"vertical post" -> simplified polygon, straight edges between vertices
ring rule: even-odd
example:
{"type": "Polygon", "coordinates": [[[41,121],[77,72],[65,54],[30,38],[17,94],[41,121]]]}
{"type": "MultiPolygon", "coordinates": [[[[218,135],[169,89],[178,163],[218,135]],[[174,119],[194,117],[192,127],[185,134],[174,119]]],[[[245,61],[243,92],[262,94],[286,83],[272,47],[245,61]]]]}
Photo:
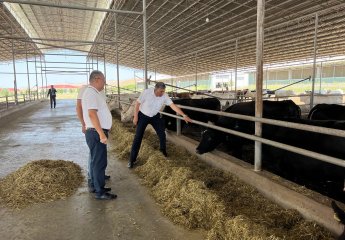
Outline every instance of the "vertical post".
{"type": "Polygon", "coordinates": [[[313,64],[313,68],[312,85],[312,89],[310,97],[310,109],[312,109],[314,104],[314,100],[315,86],[316,70],[316,66],[317,48],[318,48],[317,44],[318,26],[318,13],[316,13],[315,18],[315,25],[314,42],[314,49],[313,64]]]}
{"type": "MultiPolygon", "coordinates": [[[[176,121],[176,130],[177,136],[180,136],[181,134],[181,119],[177,118],[176,121]]],[[[178,115],[177,112],[176,115],[178,115]]]]}
{"type": "MultiPolygon", "coordinates": [[[[45,94],[47,94],[47,86],[48,88],[47,79],[47,71],[44,72],[46,84],[45,82],[46,89],[45,87],[46,90],[45,94]]],[[[43,57],[44,63],[44,68],[47,69],[46,67],[46,63],[45,56],[43,57]]]]}
{"type": "Polygon", "coordinates": [[[198,86],[197,88],[198,84],[198,76],[197,61],[197,54],[195,54],[195,90],[197,93],[198,90],[198,86]]]}
{"type": "Polygon", "coordinates": [[[146,17],[147,19],[146,8],[146,0],[143,0],[143,31],[144,53],[144,71],[145,89],[149,88],[148,87],[147,76],[147,22],[146,17]]]}
{"type": "Polygon", "coordinates": [[[107,82],[106,84],[107,80],[106,67],[106,58],[105,51],[104,36],[104,30],[102,30],[102,34],[103,50],[103,55],[104,69],[105,83],[105,87],[104,89],[106,95],[107,92],[107,82]]]}
{"type": "Polygon", "coordinates": [[[88,81],[89,75],[89,66],[87,56],[86,58],[85,66],[86,68],[86,72],[87,70],[86,75],[86,84],[88,84],[89,79],[88,81]]]}
{"type": "Polygon", "coordinates": [[[28,59],[27,48],[27,44],[25,41],[25,47],[26,63],[27,73],[28,85],[28,89],[29,101],[31,101],[31,95],[30,80],[29,66],[28,59]]]}
{"type": "Polygon", "coordinates": [[[91,56],[91,71],[93,71],[94,67],[94,60],[92,54],[91,56]]]}
{"type": "Polygon", "coordinates": [[[96,55],[97,53],[96,58],[96,65],[98,71],[99,69],[99,63],[98,59],[99,61],[98,56],[98,46],[96,43],[96,55]]]}
{"type": "Polygon", "coordinates": [[[37,91],[36,95],[37,97],[37,101],[39,98],[39,92],[38,88],[39,90],[38,82],[37,69],[37,65],[36,54],[35,56],[35,69],[36,83],[36,87],[37,91]]]}
{"type": "Polygon", "coordinates": [[[41,76],[41,84],[42,88],[41,89],[42,99],[43,99],[45,95],[44,84],[43,76],[42,67],[42,57],[40,54],[40,62],[41,76]]]}
{"type": "Polygon", "coordinates": [[[235,79],[235,85],[234,83],[235,94],[236,98],[235,103],[237,102],[237,76],[238,60],[238,39],[236,39],[235,46],[235,74],[234,72],[235,76],[234,75],[235,79]]]}
{"type": "Polygon", "coordinates": [[[268,89],[268,85],[269,75],[268,67],[266,67],[266,89],[268,89]]]}
{"type": "Polygon", "coordinates": [[[322,82],[323,68],[322,63],[321,61],[320,68],[320,81],[319,92],[321,95],[322,82]]]}
{"type": "Polygon", "coordinates": [[[119,71],[119,59],[118,44],[117,27],[117,16],[118,15],[114,14],[114,32],[115,37],[116,53],[116,59],[117,75],[117,79],[118,95],[118,104],[119,110],[121,106],[120,101],[120,88],[119,71]]]}
{"type": "MultiPolygon", "coordinates": [[[[14,45],[14,39],[12,39],[12,54],[13,66],[14,82],[14,91],[15,103],[17,106],[18,102],[17,87],[16,70],[15,58],[14,45]]],[[[12,36],[13,34],[13,29],[11,28],[12,36]]]]}
{"type": "MultiPolygon", "coordinates": [[[[107,81],[106,66],[106,61],[105,52],[105,48],[104,50],[104,71],[105,81],[107,81]]],[[[107,84],[105,84],[105,95],[107,92],[107,84]]]]}
{"type": "MultiPolygon", "coordinates": [[[[261,118],[263,110],[262,94],[263,82],[263,67],[264,33],[264,24],[265,4],[265,0],[257,0],[257,26],[256,49],[256,88],[255,111],[255,116],[261,118]]],[[[262,149],[262,143],[255,141],[255,160],[254,171],[260,171],[262,163],[261,161],[262,149]]],[[[259,122],[255,122],[255,135],[261,138],[262,132],[262,124],[259,122]]]]}
{"type": "Polygon", "coordinates": [[[137,84],[135,71],[133,71],[134,75],[134,81],[135,87],[135,91],[137,91],[137,84]]]}

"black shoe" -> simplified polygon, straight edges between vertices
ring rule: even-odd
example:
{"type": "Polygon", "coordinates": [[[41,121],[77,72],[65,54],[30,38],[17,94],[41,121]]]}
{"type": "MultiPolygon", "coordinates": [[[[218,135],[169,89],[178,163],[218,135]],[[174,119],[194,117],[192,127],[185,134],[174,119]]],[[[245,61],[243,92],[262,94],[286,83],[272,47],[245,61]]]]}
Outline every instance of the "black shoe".
{"type": "Polygon", "coordinates": [[[160,150],[161,153],[166,157],[168,157],[168,155],[166,151],[167,150],[160,150]]]}
{"type": "Polygon", "coordinates": [[[97,195],[94,197],[98,200],[112,200],[118,197],[117,196],[116,194],[106,193],[101,194],[103,195],[97,195]]]}
{"type": "MultiPolygon", "coordinates": [[[[89,187],[89,192],[91,193],[95,193],[96,191],[93,187],[89,187]]],[[[107,192],[111,191],[111,188],[106,187],[102,189],[105,191],[103,192],[107,192]]]]}
{"type": "Polygon", "coordinates": [[[133,168],[134,164],[132,161],[129,161],[127,166],[129,167],[127,168],[133,168]]]}
{"type": "Polygon", "coordinates": [[[109,180],[110,178],[110,176],[109,175],[105,175],[105,180],[109,180]]]}

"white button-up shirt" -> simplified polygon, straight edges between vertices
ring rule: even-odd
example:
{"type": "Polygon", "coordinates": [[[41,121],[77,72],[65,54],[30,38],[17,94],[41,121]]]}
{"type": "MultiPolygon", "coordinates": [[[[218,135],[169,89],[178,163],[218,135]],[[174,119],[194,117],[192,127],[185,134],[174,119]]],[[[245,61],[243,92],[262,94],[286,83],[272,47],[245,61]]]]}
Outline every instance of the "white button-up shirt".
{"type": "Polygon", "coordinates": [[[100,92],[95,88],[91,86],[88,86],[85,90],[82,99],[83,116],[85,124],[86,124],[86,128],[94,128],[89,116],[88,110],[97,110],[97,115],[100,122],[101,128],[106,129],[110,129],[112,125],[112,116],[107,105],[102,93],[100,92]]]}
{"type": "Polygon", "coordinates": [[[154,88],[150,88],[148,89],[147,89],[142,92],[137,100],[140,104],[140,106],[139,110],[144,114],[147,116],[152,117],[156,115],[164,105],[170,105],[173,103],[172,101],[166,93],[162,96],[161,97],[157,97],[154,92],[154,88]]]}

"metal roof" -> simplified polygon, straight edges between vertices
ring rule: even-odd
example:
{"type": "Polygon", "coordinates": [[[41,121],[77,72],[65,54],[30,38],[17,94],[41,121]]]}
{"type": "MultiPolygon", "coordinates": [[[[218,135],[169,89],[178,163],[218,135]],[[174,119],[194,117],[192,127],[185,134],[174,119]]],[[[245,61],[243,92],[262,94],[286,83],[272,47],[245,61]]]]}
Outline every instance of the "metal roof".
{"type": "MultiPolygon", "coordinates": [[[[192,74],[198,72],[220,71],[235,68],[236,38],[238,42],[237,49],[238,67],[242,68],[255,66],[256,36],[256,1],[249,0],[149,0],[147,6],[148,44],[148,66],[150,70],[175,75],[192,74]]],[[[315,15],[318,11],[319,18],[318,37],[318,57],[344,55],[345,46],[344,42],[345,2],[335,0],[309,0],[305,1],[291,0],[267,0],[266,4],[265,21],[265,43],[264,63],[266,64],[309,59],[313,57],[315,24],[315,15]]],[[[138,16],[117,14],[119,47],[119,61],[121,65],[142,69],[143,65],[142,17],[138,16]]],[[[107,41],[114,41],[114,14],[108,14],[96,39],[100,42],[103,38],[107,41]]],[[[94,45],[90,51],[100,53],[105,52],[107,61],[115,63],[115,46],[106,45],[104,50],[100,45],[94,45]]],[[[126,1],[121,4],[117,4],[115,8],[136,11],[142,11],[141,0],[135,1],[126,1]]]]}
{"type": "Polygon", "coordinates": [[[33,53],[40,54],[40,52],[35,44],[31,41],[29,36],[19,23],[8,10],[4,5],[0,3],[0,61],[7,61],[12,60],[12,39],[3,38],[10,35],[14,37],[22,38],[23,41],[13,40],[13,48],[17,52],[14,57],[22,59],[26,58],[26,50],[29,52],[28,57],[32,56],[33,53]]]}
{"type": "MultiPolygon", "coordinates": [[[[147,22],[148,64],[149,70],[172,75],[181,75],[230,69],[234,69],[236,65],[240,68],[246,68],[255,66],[256,36],[256,8],[257,2],[253,0],[147,0],[147,22]]],[[[16,52],[23,48],[23,39],[31,38],[43,52],[49,49],[66,48],[89,52],[89,57],[105,55],[107,62],[116,63],[116,48],[114,32],[114,13],[106,12],[84,11],[73,9],[11,3],[6,4],[14,16],[7,16],[6,20],[0,22],[0,29],[7,34],[1,38],[0,48],[5,50],[0,52],[0,61],[8,60],[12,58],[9,46],[11,34],[7,29],[10,23],[18,29],[14,36],[21,36],[16,41],[16,52]],[[26,29],[20,29],[20,25],[26,29]]],[[[317,35],[318,57],[324,57],[345,55],[345,39],[344,35],[345,11],[345,2],[338,0],[266,0],[265,23],[264,63],[269,64],[308,60],[313,58],[315,25],[315,17],[318,12],[318,28],[317,35]]],[[[143,40],[143,19],[141,15],[117,13],[119,52],[119,63],[123,66],[144,69],[143,40]]],[[[92,0],[69,1],[65,0],[41,0],[36,2],[60,5],[68,5],[72,7],[91,7],[142,12],[142,0],[104,0],[100,1],[92,0]]],[[[9,15],[7,10],[2,7],[1,16],[9,15]]]]}

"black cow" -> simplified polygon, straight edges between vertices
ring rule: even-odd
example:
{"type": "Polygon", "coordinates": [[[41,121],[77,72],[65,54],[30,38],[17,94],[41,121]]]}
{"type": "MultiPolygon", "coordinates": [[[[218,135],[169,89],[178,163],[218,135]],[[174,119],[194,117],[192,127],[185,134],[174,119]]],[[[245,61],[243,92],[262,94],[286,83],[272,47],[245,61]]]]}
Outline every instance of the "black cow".
{"type": "MultiPolygon", "coordinates": [[[[172,99],[175,104],[188,106],[192,107],[201,108],[212,110],[219,111],[221,107],[220,102],[218,99],[214,98],[207,98],[203,99],[172,99]]],[[[218,116],[214,114],[209,114],[191,110],[183,109],[184,113],[188,115],[191,119],[193,119],[204,122],[215,122],[218,118],[218,116]]],[[[176,131],[176,118],[173,118],[162,114],[162,118],[164,119],[166,128],[173,131],[176,131]]],[[[174,114],[176,113],[168,106],[166,106],[163,111],[167,113],[174,114]]],[[[185,121],[181,121],[181,127],[185,126],[185,121]]]]}
{"type": "Polygon", "coordinates": [[[308,118],[308,119],[315,120],[345,120],[345,106],[334,104],[317,104],[317,105],[313,107],[309,113],[308,118]]]}
{"type": "MultiPolygon", "coordinates": [[[[264,168],[277,174],[285,178],[295,182],[339,200],[344,201],[345,197],[343,191],[344,185],[345,169],[342,167],[288,151],[265,145],[263,145],[262,159],[264,168]]],[[[300,130],[270,125],[263,125],[263,138],[272,140],[304,149],[342,159],[345,159],[345,138],[300,130]]],[[[345,121],[323,121],[296,119],[287,119],[291,122],[324,127],[345,130],[345,121]]]]}
{"type": "MultiPolygon", "coordinates": [[[[305,156],[263,144],[262,155],[262,162],[263,168],[292,181],[294,181],[309,188],[339,200],[345,201],[345,197],[343,192],[345,171],[343,167],[324,162],[305,156]]],[[[301,148],[342,159],[345,159],[345,138],[283,127],[265,124],[263,124],[262,135],[264,138],[301,148]]],[[[248,140],[244,141],[240,138],[226,133],[224,138],[218,131],[206,130],[196,151],[202,153],[213,149],[222,141],[227,142],[233,150],[237,150],[237,157],[242,157],[241,147],[249,143],[253,145],[253,141],[248,140]]],[[[297,123],[336,129],[345,130],[345,121],[321,121],[292,118],[275,119],[297,123]]],[[[250,134],[254,134],[254,124],[247,121],[230,118],[227,126],[223,126],[231,129],[250,134]]]]}
{"type": "MultiPolygon", "coordinates": [[[[223,132],[211,129],[207,129],[203,133],[201,141],[197,149],[197,153],[202,154],[213,150],[221,143],[229,140],[233,151],[235,156],[240,157],[242,148],[243,145],[249,141],[242,138],[227,134],[223,132]]],[[[293,101],[289,100],[284,101],[263,101],[263,117],[268,118],[274,119],[293,118],[301,118],[301,110],[293,101]]],[[[250,121],[239,120],[234,118],[224,117],[226,116],[220,116],[215,125],[234,130],[239,130],[240,128],[244,132],[250,134],[254,134],[254,122],[250,121]]],[[[255,115],[255,100],[250,102],[243,102],[235,104],[226,109],[225,112],[253,116],[255,115]]]]}

